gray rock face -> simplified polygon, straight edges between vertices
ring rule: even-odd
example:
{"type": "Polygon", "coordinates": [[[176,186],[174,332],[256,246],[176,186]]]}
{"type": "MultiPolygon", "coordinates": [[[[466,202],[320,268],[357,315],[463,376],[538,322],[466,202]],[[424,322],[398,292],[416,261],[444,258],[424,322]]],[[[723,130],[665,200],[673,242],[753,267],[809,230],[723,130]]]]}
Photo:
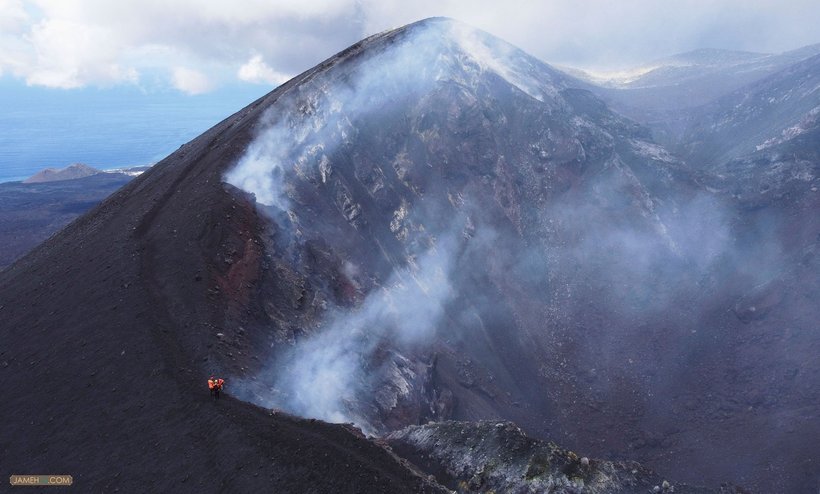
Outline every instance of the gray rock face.
{"type": "Polygon", "coordinates": [[[395,452],[415,462],[425,471],[435,475],[442,483],[460,493],[487,492],[579,494],[628,493],[640,494],[652,492],[695,494],[743,492],[730,486],[712,489],[701,488],[670,482],[635,462],[615,462],[581,457],[552,443],[527,437],[520,428],[509,422],[482,421],[477,423],[448,422],[414,426],[389,434],[385,439],[395,452]]]}
{"type": "MultiPolygon", "coordinates": [[[[328,310],[322,319],[303,320],[304,336],[334,353],[314,362],[312,343],[284,350],[280,381],[270,403],[328,419],[347,417],[376,432],[436,417],[431,397],[454,395],[459,416],[469,416],[517,402],[542,402],[538,362],[564,352],[552,344],[571,337],[562,326],[571,318],[564,300],[579,282],[569,273],[583,271],[592,283],[594,267],[586,267],[578,252],[588,248],[587,220],[620,222],[626,235],[641,235],[677,264],[684,260],[664,222],[697,192],[681,163],[647,139],[645,130],[611,113],[603,104],[556,71],[496,39],[448,21],[433,21],[368,41],[332,66],[281,96],[259,125],[259,135],[225,179],[255,195],[274,218],[285,209],[288,221],[277,225],[290,237],[278,247],[305,261],[293,267],[311,281],[310,299],[344,307],[346,292],[355,306],[351,311],[328,310]],[[291,400],[314,382],[328,361],[343,362],[340,386],[311,399],[291,400]],[[434,372],[411,374],[392,365],[374,365],[385,346],[399,358],[434,366],[434,372]],[[420,318],[422,324],[409,324],[388,310],[369,308],[373,302],[414,307],[408,318],[420,318]],[[318,242],[334,271],[329,273],[299,252],[318,242]],[[441,366],[458,369],[456,383],[439,376],[441,366]],[[327,276],[352,289],[327,287],[327,276]],[[397,381],[404,395],[414,400],[395,400],[397,381]],[[429,285],[442,286],[447,288],[430,296],[429,285]],[[515,375],[537,377],[520,384],[515,375]],[[355,276],[343,271],[354,266],[355,276]]],[[[601,245],[596,262],[607,263],[610,246],[601,245]]]]}

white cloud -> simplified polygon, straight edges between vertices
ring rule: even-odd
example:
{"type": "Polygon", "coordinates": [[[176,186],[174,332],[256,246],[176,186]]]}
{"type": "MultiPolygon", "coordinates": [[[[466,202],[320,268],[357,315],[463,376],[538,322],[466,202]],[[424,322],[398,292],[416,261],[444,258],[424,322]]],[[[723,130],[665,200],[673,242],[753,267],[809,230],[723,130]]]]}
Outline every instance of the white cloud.
{"type": "Polygon", "coordinates": [[[28,17],[20,0],[0,0],[0,33],[6,34],[19,32],[25,28],[28,17]]]}
{"type": "Polygon", "coordinates": [[[553,0],[549,1],[523,0],[505,2],[502,11],[497,0],[418,0],[410,3],[399,0],[362,0],[366,18],[365,31],[374,32],[408,23],[420,18],[438,15],[452,17],[490,32],[550,63],[618,67],[704,47],[770,52],[778,52],[820,42],[816,27],[820,21],[820,4],[815,0],[753,0],[723,0],[719,1],[695,0],[660,1],[654,0],[553,0]]]}
{"type": "Polygon", "coordinates": [[[64,19],[42,20],[31,27],[29,39],[34,48],[35,53],[28,65],[18,68],[29,84],[63,88],[76,88],[92,83],[102,85],[126,82],[135,83],[138,78],[137,70],[132,67],[123,67],[118,63],[119,47],[112,41],[117,39],[107,28],[87,25],[64,19]]]}
{"type": "Polygon", "coordinates": [[[501,11],[497,0],[415,0],[243,0],[240,5],[228,2],[189,0],[0,0],[0,73],[10,73],[31,83],[61,87],[137,83],[140,73],[173,73],[173,67],[188,67],[207,76],[211,88],[231,80],[251,80],[275,84],[283,75],[301,72],[369,34],[432,16],[449,16],[486,30],[549,62],[572,65],[622,65],[707,46],[762,51],[781,51],[820,41],[816,28],[820,21],[820,4],[813,0],[768,0],[680,1],[630,0],[615,2],[600,0],[510,0],[501,11]]]}
{"type": "Polygon", "coordinates": [[[188,94],[194,95],[208,92],[214,88],[212,81],[204,74],[196,70],[185,67],[175,67],[172,71],[172,82],[174,87],[179,90],[188,94]]]}
{"type": "Polygon", "coordinates": [[[20,0],[0,0],[0,76],[7,71],[14,72],[14,68],[20,65],[21,61],[25,58],[22,54],[25,50],[25,44],[20,40],[19,36],[26,31],[28,24],[28,17],[20,0]]]}
{"type": "Polygon", "coordinates": [[[245,0],[239,8],[236,4],[187,0],[0,0],[0,73],[10,73],[30,84],[64,88],[139,83],[141,73],[166,73],[168,85],[190,93],[213,89],[220,84],[238,79],[241,60],[253,62],[252,55],[259,55],[261,64],[253,64],[242,71],[245,76],[258,82],[275,83],[290,74],[306,69],[361,37],[361,26],[354,21],[359,14],[354,0],[313,0],[291,1],[245,0]]]}
{"type": "Polygon", "coordinates": [[[287,81],[291,77],[276,71],[266,64],[261,55],[255,55],[246,63],[239,68],[237,75],[240,80],[257,84],[263,83],[277,86],[287,81]]]}

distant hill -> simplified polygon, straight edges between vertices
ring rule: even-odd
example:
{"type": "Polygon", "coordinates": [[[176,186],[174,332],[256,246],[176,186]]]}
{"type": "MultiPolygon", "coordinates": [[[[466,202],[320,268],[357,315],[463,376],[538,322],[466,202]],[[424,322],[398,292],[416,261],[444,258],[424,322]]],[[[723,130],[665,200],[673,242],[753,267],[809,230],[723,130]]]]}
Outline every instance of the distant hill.
{"type": "Polygon", "coordinates": [[[39,172],[22,182],[27,184],[70,180],[96,175],[103,172],[100,170],[81,163],[75,163],[61,169],[47,168],[39,172]]]}

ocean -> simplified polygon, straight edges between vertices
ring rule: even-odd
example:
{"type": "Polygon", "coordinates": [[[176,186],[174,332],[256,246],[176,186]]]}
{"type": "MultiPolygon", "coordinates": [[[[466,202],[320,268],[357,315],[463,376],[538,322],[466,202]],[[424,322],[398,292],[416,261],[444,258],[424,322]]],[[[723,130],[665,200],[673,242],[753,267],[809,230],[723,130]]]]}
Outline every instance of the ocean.
{"type": "Polygon", "coordinates": [[[246,84],[223,88],[208,94],[191,96],[172,91],[145,91],[135,87],[121,87],[105,89],[92,88],[63,90],[29,87],[18,81],[0,77],[0,182],[22,180],[45,168],[61,168],[77,161],[102,170],[155,163],[214,125],[270,91],[272,87],[246,84]]]}

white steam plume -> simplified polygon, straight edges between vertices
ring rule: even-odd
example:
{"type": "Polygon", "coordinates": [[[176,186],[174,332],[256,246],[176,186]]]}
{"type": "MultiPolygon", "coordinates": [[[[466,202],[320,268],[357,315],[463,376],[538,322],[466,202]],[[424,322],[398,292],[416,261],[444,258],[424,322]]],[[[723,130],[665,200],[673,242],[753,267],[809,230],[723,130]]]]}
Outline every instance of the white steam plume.
{"type": "Polygon", "coordinates": [[[386,286],[370,293],[361,305],[353,310],[333,312],[327,316],[327,322],[312,335],[300,341],[269,370],[270,376],[263,375],[264,381],[276,383],[269,392],[257,392],[253,400],[269,407],[277,407],[292,413],[338,423],[353,422],[367,432],[372,432],[368,419],[359,413],[363,405],[373,398],[362,394],[371,388],[367,366],[378,347],[387,342],[399,349],[408,349],[432,341],[446,306],[455,293],[450,283],[450,271],[455,250],[453,241],[449,237],[440,240],[419,258],[418,264],[394,271],[386,286]]]}

